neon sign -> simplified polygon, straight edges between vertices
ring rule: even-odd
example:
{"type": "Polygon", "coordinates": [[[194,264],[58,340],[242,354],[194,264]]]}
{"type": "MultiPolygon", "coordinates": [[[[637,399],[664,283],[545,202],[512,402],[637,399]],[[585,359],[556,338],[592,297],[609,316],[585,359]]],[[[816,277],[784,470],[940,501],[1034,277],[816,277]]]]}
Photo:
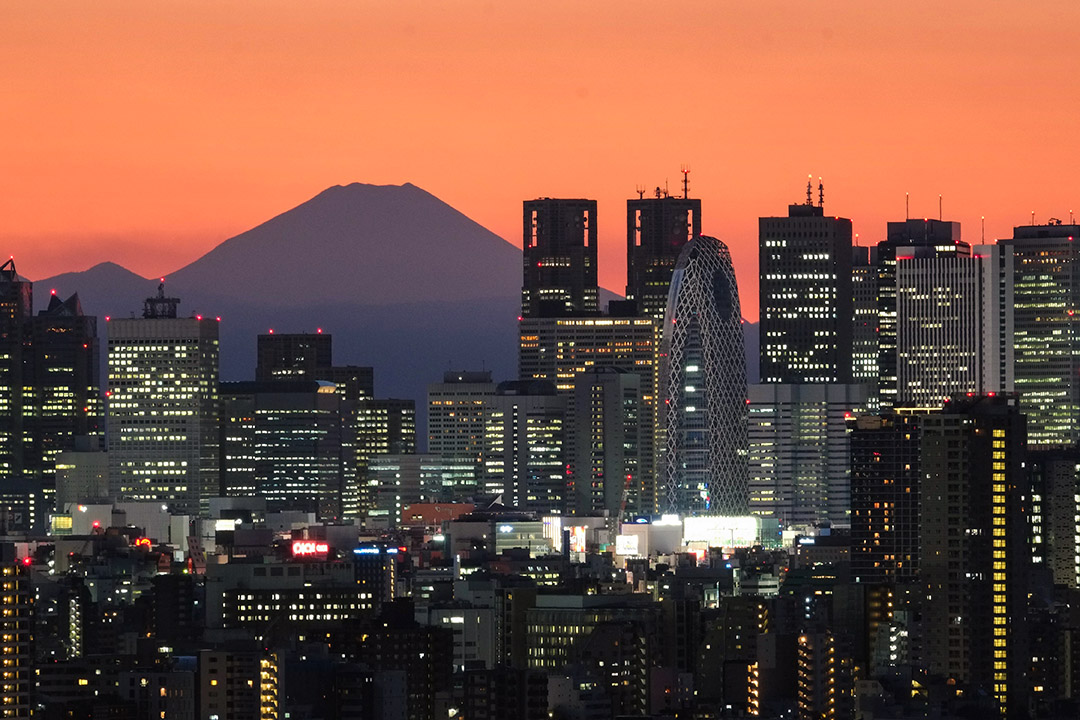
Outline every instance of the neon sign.
{"type": "Polygon", "coordinates": [[[329,551],[328,543],[319,541],[305,540],[297,540],[292,543],[292,553],[293,557],[300,556],[326,555],[329,551]]]}

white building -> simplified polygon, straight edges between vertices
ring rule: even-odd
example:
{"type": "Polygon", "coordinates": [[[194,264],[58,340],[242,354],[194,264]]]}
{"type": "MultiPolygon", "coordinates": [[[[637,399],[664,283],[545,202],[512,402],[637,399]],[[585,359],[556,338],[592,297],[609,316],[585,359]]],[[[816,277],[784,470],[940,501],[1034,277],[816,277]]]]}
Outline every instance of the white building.
{"type": "Polygon", "coordinates": [[[165,298],[162,285],[156,298],[147,299],[143,318],[113,319],[108,322],[108,443],[110,494],[114,500],[169,502],[177,512],[198,513],[207,509],[208,498],[218,494],[218,369],[219,363],[218,320],[202,317],[176,318],[177,299],[165,298]]]}
{"type": "Polygon", "coordinates": [[[1012,256],[996,245],[975,246],[970,253],[966,245],[960,244],[955,254],[935,256],[921,248],[898,248],[896,270],[897,308],[897,402],[921,407],[938,408],[951,394],[973,392],[1000,392],[1012,389],[1012,304],[1008,297],[1012,272],[1012,256]]]}

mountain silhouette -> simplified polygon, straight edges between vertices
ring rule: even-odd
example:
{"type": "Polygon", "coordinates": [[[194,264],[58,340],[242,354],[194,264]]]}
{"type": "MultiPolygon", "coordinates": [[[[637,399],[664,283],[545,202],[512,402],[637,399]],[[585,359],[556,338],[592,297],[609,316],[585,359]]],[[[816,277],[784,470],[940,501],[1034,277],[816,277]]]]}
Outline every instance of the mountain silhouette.
{"type": "MultiPolygon", "coordinates": [[[[180,313],[221,317],[221,378],[240,381],[254,377],[257,334],[268,332],[314,332],[319,328],[333,335],[335,364],[373,365],[377,396],[415,398],[422,418],[427,384],[441,380],[444,369],[489,369],[497,379],[515,378],[518,338],[516,322],[520,307],[521,251],[426,191],[412,185],[384,186],[355,183],[331,187],[296,207],[226,241],[165,278],[167,295],[181,298],[180,313]]],[[[36,281],[38,303],[45,303],[52,288],[63,298],[77,291],[87,314],[122,317],[141,314],[143,300],[155,293],[159,278],[144,278],[108,261],[85,270],[36,281]]],[[[602,291],[603,300],[617,296],[602,291]]],[[[756,341],[752,369],[756,371],[756,341]]]]}

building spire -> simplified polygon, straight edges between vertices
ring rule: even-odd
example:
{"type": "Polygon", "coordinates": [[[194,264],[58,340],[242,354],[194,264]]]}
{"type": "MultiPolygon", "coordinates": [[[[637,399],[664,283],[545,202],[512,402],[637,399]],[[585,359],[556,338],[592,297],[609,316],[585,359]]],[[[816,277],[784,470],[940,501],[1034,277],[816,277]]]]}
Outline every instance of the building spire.
{"type": "Polygon", "coordinates": [[[808,179],[806,191],[806,206],[813,206],[812,193],[812,175],[808,175],[808,179]]]}
{"type": "Polygon", "coordinates": [[[819,183],[818,187],[819,195],[819,207],[823,208],[824,202],[824,188],[822,179],[819,175],[819,183]]]}

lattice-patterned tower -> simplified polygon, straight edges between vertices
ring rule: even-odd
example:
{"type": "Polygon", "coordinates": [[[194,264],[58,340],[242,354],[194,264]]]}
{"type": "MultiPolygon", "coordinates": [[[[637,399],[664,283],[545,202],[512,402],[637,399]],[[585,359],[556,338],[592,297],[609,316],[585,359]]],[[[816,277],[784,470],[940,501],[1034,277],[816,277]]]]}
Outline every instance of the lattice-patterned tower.
{"type": "Polygon", "coordinates": [[[685,514],[744,515],[748,513],[746,368],[738,287],[729,250],[722,241],[701,235],[686,245],[678,259],[672,279],[663,333],[661,387],[666,438],[660,464],[664,493],[659,504],[664,512],[685,514]]]}

